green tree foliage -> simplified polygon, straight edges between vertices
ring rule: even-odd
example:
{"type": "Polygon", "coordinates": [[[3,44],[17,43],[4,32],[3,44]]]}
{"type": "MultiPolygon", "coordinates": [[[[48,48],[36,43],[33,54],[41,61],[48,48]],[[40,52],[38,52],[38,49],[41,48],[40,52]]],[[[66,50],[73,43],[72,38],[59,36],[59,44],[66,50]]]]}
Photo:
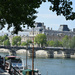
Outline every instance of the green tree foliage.
{"type": "Polygon", "coordinates": [[[69,19],[74,20],[75,18],[75,12],[72,12],[72,6],[71,8],[72,2],[69,0],[0,0],[0,22],[1,28],[0,29],[3,29],[6,23],[7,25],[8,23],[8,28],[6,29],[10,29],[13,25],[13,28],[14,26],[13,33],[18,33],[18,31],[22,31],[22,26],[25,27],[25,25],[32,27],[34,27],[34,25],[35,21],[33,20],[35,20],[37,16],[33,15],[37,13],[36,8],[39,8],[42,3],[43,2],[47,2],[45,1],[51,2],[50,5],[50,10],[52,10],[54,12],[55,11],[57,15],[61,15],[61,14],[68,20],[69,19]]]}
{"type": "Polygon", "coordinates": [[[35,41],[34,39],[35,43],[37,43],[39,46],[41,43],[42,48],[44,44],[45,45],[47,41],[46,40],[46,35],[44,34],[39,34],[35,36],[35,41]]]}
{"type": "Polygon", "coordinates": [[[49,43],[49,44],[51,47],[54,46],[54,41],[52,39],[49,43]]]}
{"type": "Polygon", "coordinates": [[[12,44],[13,46],[17,46],[21,45],[21,37],[20,36],[16,36],[12,38],[12,44]]]}
{"type": "Polygon", "coordinates": [[[26,24],[27,25],[31,27],[33,27],[33,23],[36,22],[33,20],[37,17],[33,14],[37,13],[36,8],[40,7],[40,4],[43,3],[41,2],[45,0],[40,1],[42,0],[0,0],[0,23],[2,26],[3,29],[4,27],[4,26],[7,22],[8,26],[8,29],[13,26],[14,26],[14,31],[12,32],[17,33],[18,31],[22,31],[21,25],[22,27],[22,24],[24,28],[26,24]]]}
{"type": "Polygon", "coordinates": [[[27,42],[22,42],[21,46],[27,46],[31,43],[33,42],[30,40],[25,41],[27,42]]]}
{"type": "Polygon", "coordinates": [[[2,40],[3,42],[2,37],[2,36],[0,36],[0,45],[2,45],[2,40]]]}
{"type": "Polygon", "coordinates": [[[69,44],[70,48],[75,48],[75,35],[72,39],[72,40],[69,41],[70,45],[69,44]]]}
{"type": "Polygon", "coordinates": [[[62,40],[62,45],[63,47],[67,47],[68,49],[69,45],[69,37],[66,35],[62,40]]]}
{"type": "Polygon", "coordinates": [[[62,41],[59,41],[59,46],[62,47],[62,41]]]}
{"type": "Polygon", "coordinates": [[[50,46],[49,43],[51,41],[47,41],[46,46],[50,46]]]}
{"type": "Polygon", "coordinates": [[[2,38],[3,42],[4,41],[9,39],[7,35],[4,35],[2,38]]]}
{"type": "Polygon", "coordinates": [[[21,45],[22,46],[26,46],[28,44],[26,42],[22,42],[21,45]]]}
{"type": "MultiPolygon", "coordinates": [[[[8,37],[9,36],[5,35],[0,37],[1,43],[1,45],[4,45],[4,41],[5,42],[9,41],[10,42],[8,37]]],[[[7,45],[8,45],[8,44],[7,43],[7,45]]]]}
{"type": "Polygon", "coordinates": [[[8,39],[4,41],[4,46],[10,46],[10,41],[8,39]]]}
{"type": "Polygon", "coordinates": [[[54,11],[52,12],[56,11],[57,15],[61,15],[62,13],[63,17],[64,15],[67,21],[69,19],[70,21],[70,19],[73,20],[75,19],[75,12],[72,12],[73,8],[71,7],[72,3],[72,1],[68,0],[49,0],[47,1],[51,2],[52,5],[50,6],[50,10],[54,11]]]}
{"type": "Polygon", "coordinates": [[[61,41],[56,40],[55,42],[54,40],[54,47],[61,47],[62,45],[61,41]]]}
{"type": "Polygon", "coordinates": [[[32,41],[31,40],[27,40],[26,42],[28,46],[31,42],[32,44],[32,41]]]}
{"type": "Polygon", "coordinates": [[[57,40],[56,41],[50,40],[52,41],[47,41],[47,45],[53,47],[62,47],[62,42],[57,40]]]}

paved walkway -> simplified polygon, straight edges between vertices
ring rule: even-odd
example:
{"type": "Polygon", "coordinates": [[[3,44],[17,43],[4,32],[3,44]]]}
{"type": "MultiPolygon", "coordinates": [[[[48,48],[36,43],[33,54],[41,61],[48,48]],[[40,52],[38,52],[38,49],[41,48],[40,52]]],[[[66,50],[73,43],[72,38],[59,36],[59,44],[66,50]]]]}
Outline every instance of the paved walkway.
{"type": "Polygon", "coordinates": [[[5,72],[3,72],[5,71],[0,68],[0,75],[11,75],[9,73],[5,72]]]}

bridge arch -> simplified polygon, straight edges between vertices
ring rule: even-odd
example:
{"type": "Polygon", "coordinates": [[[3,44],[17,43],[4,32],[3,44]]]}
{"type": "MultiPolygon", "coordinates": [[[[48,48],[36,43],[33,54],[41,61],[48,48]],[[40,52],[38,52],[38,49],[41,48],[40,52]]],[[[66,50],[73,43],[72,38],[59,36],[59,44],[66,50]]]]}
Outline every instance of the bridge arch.
{"type": "Polygon", "coordinates": [[[10,53],[9,52],[10,50],[9,49],[1,48],[0,47],[0,52],[10,53]]]}
{"type": "Polygon", "coordinates": [[[35,56],[38,57],[46,58],[50,56],[48,51],[44,50],[38,50],[35,52],[35,56]]]}
{"type": "Polygon", "coordinates": [[[29,50],[24,49],[20,49],[16,51],[17,54],[21,54],[22,53],[26,55],[26,50],[29,55],[29,50]]]}

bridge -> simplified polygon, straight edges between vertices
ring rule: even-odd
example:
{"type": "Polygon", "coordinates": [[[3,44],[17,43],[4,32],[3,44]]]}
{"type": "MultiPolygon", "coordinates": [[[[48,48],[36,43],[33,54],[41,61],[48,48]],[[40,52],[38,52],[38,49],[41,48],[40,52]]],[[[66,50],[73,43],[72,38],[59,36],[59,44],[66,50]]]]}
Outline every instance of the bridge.
{"type": "MultiPolygon", "coordinates": [[[[39,50],[43,50],[50,51],[48,50],[52,51],[51,50],[57,51],[61,50],[66,51],[75,51],[75,49],[66,48],[62,47],[42,47],[44,48],[40,47],[34,47],[35,52],[36,51],[39,50]]],[[[34,48],[32,47],[28,47],[27,49],[27,47],[15,46],[0,46],[0,48],[2,48],[7,49],[11,51],[11,50],[15,50],[16,51],[20,49],[24,49],[27,50],[25,49],[31,50],[34,48]]]]}
{"type": "MultiPolygon", "coordinates": [[[[70,55],[75,53],[75,49],[72,49],[60,47],[42,47],[44,48],[38,47],[34,47],[34,53],[35,55],[37,51],[43,51],[42,53],[43,55],[45,50],[47,53],[48,56],[49,54],[49,57],[54,57],[54,54],[58,53],[56,54],[58,54],[62,53],[63,51],[66,57],[70,57],[70,55]],[[55,53],[55,52],[56,52],[56,53],[55,53]]],[[[22,50],[28,50],[30,54],[32,54],[32,51],[33,47],[27,47],[29,48],[25,47],[13,46],[0,46],[0,49],[8,49],[10,51],[8,52],[14,55],[16,54],[16,51],[24,49],[22,50]]],[[[39,54],[40,53],[42,52],[37,53],[39,54]]],[[[40,55],[41,55],[42,54],[40,54],[40,55]]],[[[32,55],[30,55],[30,56],[31,56],[32,55]]]]}

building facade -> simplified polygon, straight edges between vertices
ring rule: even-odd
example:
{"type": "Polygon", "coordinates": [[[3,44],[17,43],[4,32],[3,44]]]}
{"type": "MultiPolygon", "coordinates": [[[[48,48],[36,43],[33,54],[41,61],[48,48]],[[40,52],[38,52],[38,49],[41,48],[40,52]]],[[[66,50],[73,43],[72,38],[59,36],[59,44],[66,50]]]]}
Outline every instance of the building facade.
{"type": "MultiPolygon", "coordinates": [[[[33,42],[33,37],[34,37],[38,34],[45,34],[47,37],[47,41],[54,40],[52,41],[58,40],[62,40],[62,38],[66,35],[70,37],[68,38],[73,38],[71,37],[75,36],[75,27],[72,32],[68,27],[68,25],[60,25],[59,29],[57,30],[51,30],[53,29],[48,27],[46,28],[47,27],[43,24],[45,23],[38,22],[34,24],[35,26],[35,28],[33,28],[27,31],[27,35],[25,32],[19,32],[17,36],[21,36],[21,42],[26,42],[28,40],[32,40],[33,42]]],[[[9,33],[7,33],[10,41],[11,44],[12,42],[12,38],[15,36],[17,35],[12,35],[10,34],[9,36],[9,33]]],[[[4,34],[2,31],[2,36],[4,34]]],[[[0,35],[1,37],[1,33],[0,35]]]]}
{"type": "Polygon", "coordinates": [[[68,25],[60,25],[59,29],[57,30],[52,30],[52,27],[50,30],[49,26],[47,29],[46,26],[43,24],[45,23],[35,23],[35,28],[31,30],[30,34],[29,32],[29,37],[33,36],[33,32],[35,37],[36,35],[42,33],[40,34],[45,34],[47,37],[47,41],[54,40],[62,40],[62,38],[66,35],[70,37],[68,38],[73,38],[71,37],[75,36],[75,30],[74,28],[72,32],[68,27],[68,25]]]}

